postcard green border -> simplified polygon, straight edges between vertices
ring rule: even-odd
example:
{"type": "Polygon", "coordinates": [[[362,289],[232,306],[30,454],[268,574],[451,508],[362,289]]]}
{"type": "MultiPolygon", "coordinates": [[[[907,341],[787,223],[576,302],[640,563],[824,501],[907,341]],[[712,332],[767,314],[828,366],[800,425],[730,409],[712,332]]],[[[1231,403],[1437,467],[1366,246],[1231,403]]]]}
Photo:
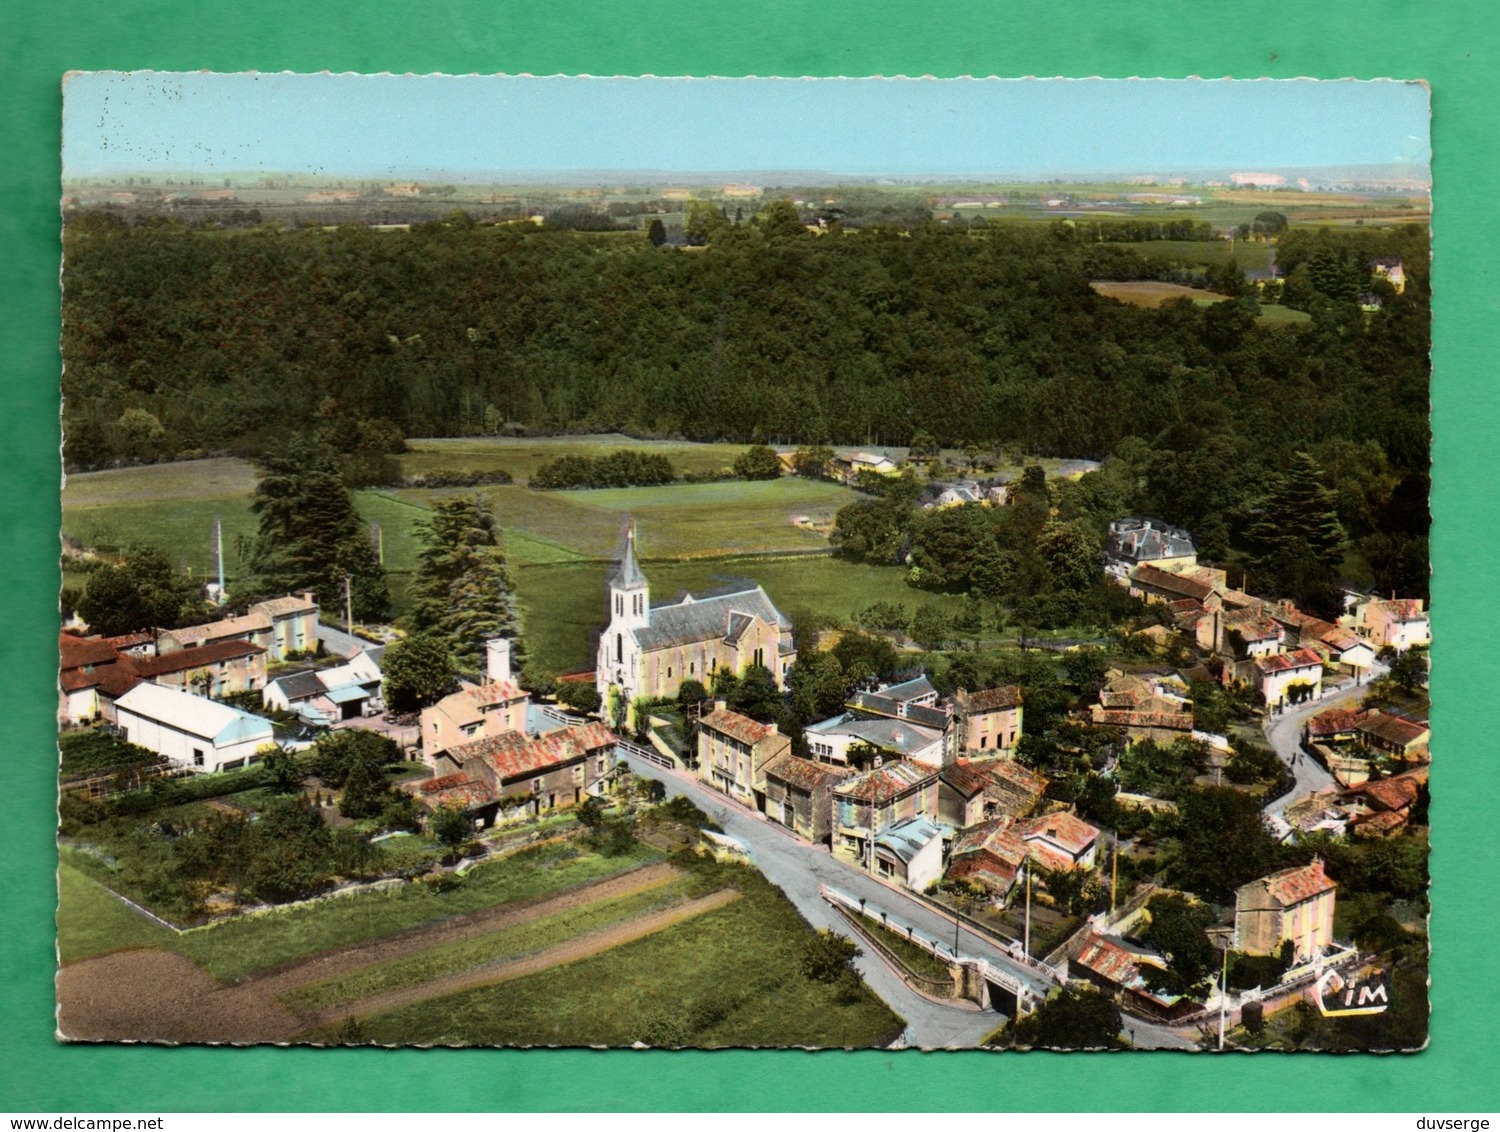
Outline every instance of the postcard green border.
{"type": "Polygon", "coordinates": [[[1326,1110],[1497,1109],[1497,893],[1495,676],[1496,510],[1493,442],[1497,413],[1496,192],[1495,22],[1483,1],[1328,0],[1306,5],[1048,0],[903,3],[892,0],[745,3],[438,0],[325,5],[296,0],[11,2],[3,33],[0,204],[0,377],[6,396],[0,432],[0,529],[8,567],[0,576],[0,701],[5,711],[0,856],[0,1110],[84,1111],[673,1109],[1326,1110]],[[66,70],[109,68],[557,74],[1152,76],[1423,78],[1433,86],[1436,195],[1435,508],[1436,741],[1432,1047],[1415,1056],[1243,1056],[736,1052],[680,1054],[576,1051],[356,1051],[60,1046],[53,1041],[52,710],[59,467],[56,452],[59,80],[66,70]]]}

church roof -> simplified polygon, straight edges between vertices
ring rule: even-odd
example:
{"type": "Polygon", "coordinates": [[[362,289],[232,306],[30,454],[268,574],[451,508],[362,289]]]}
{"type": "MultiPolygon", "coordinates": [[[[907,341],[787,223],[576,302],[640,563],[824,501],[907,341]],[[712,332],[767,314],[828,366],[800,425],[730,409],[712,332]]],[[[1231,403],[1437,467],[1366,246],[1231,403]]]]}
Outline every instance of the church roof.
{"type": "Polygon", "coordinates": [[[763,589],[758,586],[753,590],[699,599],[687,595],[680,601],[665,605],[653,605],[650,610],[650,624],[633,629],[634,637],[641,648],[648,650],[720,638],[736,641],[749,624],[748,617],[757,617],[781,630],[790,630],[790,622],[774,605],[763,589]]]}
{"type": "Polygon", "coordinates": [[[634,529],[633,523],[627,531],[625,549],[620,559],[610,574],[608,580],[609,584],[624,587],[646,586],[646,579],[638,564],[635,552],[634,529]]]}

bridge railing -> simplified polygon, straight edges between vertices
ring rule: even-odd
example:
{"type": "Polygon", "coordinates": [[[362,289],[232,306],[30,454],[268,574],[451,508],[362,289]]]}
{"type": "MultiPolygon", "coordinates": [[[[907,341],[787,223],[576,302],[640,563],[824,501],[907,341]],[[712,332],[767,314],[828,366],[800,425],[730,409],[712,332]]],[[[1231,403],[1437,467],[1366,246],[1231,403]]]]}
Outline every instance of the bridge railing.
{"type": "Polygon", "coordinates": [[[653,749],[645,747],[620,737],[616,742],[616,749],[618,753],[622,753],[667,770],[677,769],[676,764],[668,757],[653,749]]]}

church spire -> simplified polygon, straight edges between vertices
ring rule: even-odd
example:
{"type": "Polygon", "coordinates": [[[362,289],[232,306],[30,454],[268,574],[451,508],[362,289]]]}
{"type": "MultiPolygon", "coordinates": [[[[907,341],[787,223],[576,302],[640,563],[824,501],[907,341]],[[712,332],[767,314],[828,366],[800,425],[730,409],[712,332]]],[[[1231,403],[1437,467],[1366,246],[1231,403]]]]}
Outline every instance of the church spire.
{"type": "Polygon", "coordinates": [[[611,583],[618,588],[634,588],[647,585],[646,579],[638,564],[635,548],[635,526],[632,518],[627,526],[625,550],[611,578],[611,583]]]}

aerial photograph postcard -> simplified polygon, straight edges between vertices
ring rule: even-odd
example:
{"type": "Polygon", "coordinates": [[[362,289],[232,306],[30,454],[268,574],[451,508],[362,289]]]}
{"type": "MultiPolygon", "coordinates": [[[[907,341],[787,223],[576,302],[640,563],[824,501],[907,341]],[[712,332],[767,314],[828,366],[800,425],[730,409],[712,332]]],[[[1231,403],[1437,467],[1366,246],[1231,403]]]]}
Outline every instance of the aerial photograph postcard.
{"type": "Polygon", "coordinates": [[[63,78],[61,257],[63,465],[58,688],[57,1034],[60,1041],[392,1046],[1414,1052],[1428,1037],[1430,91],[1419,81],[731,79],[77,72],[63,78]]]}

